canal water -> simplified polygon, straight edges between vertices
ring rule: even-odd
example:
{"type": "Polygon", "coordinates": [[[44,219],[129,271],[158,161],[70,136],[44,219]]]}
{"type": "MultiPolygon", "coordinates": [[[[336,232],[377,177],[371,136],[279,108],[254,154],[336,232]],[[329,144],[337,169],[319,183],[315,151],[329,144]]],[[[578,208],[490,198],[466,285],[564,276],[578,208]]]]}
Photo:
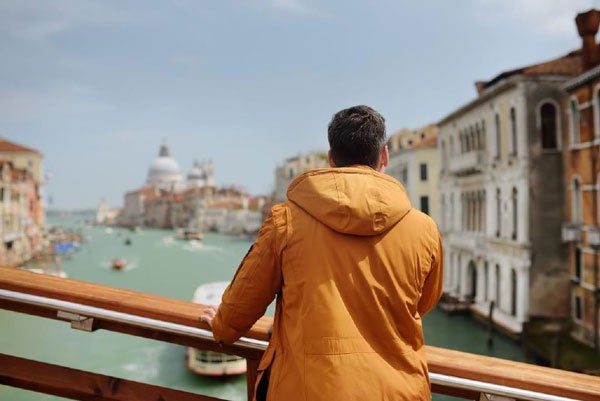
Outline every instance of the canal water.
{"type": "MultiPolygon", "coordinates": [[[[88,239],[79,250],[63,261],[62,268],[70,278],[186,300],[190,300],[197,285],[213,281],[230,280],[239,263],[252,243],[246,239],[207,232],[203,241],[198,247],[183,241],[165,241],[164,237],[173,236],[173,231],[159,230],[144,230],[137,232],[116,228],[109,233],[102,227],[84,227],[79,220],[71,217],[63,219],[50,219],[49,223],[82,230],[88,239]],[[111,266],[111,260],[117,257],[126,258],[129,263],[123,271],[114,271],[111,266]],[[128,237],[132,244],[124,245],[128,237]]],[[[177,345],[99,330],[91,333],[74,330],[66,323],[0,310],[0,352],[74,368],[207,395],[234,401],[246,400],[245,377],[211,378],[198,376],[188,371],[184,362],[184,347],[177,345]]],[[[468,316],[449,316],[440,310],[436,309],[424,318],[426,342],[432,345],[514,360],[522,360],[520,347],[511,340],[497,335],[492,350],[486,347],[487,333],[481,325],[468,316]]],[[[0,401],[55,401],[61,398],[0,385],[0,401]]],[[[434,400],[450,400],[455,398],[434,395],[434,400]]]]}

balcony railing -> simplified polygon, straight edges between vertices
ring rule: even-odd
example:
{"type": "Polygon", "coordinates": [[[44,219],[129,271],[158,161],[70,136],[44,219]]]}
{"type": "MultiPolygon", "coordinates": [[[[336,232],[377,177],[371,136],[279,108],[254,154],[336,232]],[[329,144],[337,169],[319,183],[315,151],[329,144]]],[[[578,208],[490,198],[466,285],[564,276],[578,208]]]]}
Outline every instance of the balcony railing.
{"type": "Polygon", "coordinates": [[[465,153],[460,154],[453,157],[449,160],[449,170],[451,174],[460,175],[465,175],[482,171],[483,167],[484,159],[485,155],[484,151],[476,150],[478,151],[472,151],[465,153]]]}
{"type": "Polygon", "coordinates": [[[577,242],[581,241],[581,224],[571,223],[563,223],[562,228],[562,242],[577,242]]]}
{"type": "MultiPolygon", "coordinates": [[[[249,401],[252,397],[258,362],[267,345],[272,319],[264,316],[250,329],[246,336],[234,344],[221,346],[215,343],[207,327],[198,322],[202,306],[185,301],[51,276],[40,275],[8,268],[0,268],[0,308],[57,320],[66,320],[76,329],[91,331],[102,329],[198,348],[235,354],[246,358],[248,363],[247,384],[249,401]]],[[[591,376],[495,358],[428,346],[427,353],[433,392],[473,400],[485,400],[498,396],[505,400],[585,401],[600,400],[600,377],[591,376]]],[[[12,386],[79,400],[126,400],[175,399],[185,401],[217,401],[217,398],[112,377],[30,360],[15,356],[0,354],[0,383],[12,386]]]]}

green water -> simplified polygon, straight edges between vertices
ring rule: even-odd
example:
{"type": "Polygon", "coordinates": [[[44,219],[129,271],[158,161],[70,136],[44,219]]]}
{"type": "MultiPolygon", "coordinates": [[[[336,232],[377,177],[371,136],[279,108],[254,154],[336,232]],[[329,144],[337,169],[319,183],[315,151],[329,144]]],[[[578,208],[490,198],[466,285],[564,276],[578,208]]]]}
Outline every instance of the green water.
{"type": "MultiPolygon", "coordinates": [[[[246,401],[245,376],[222,379],[197,376],[187,370],[184,363],[184,346],[102,331],[89,333],[71,329],[68,324],[18,313],[0,310],[0,353],[13,355],[141,382],[184,390],[234,401],[246,401]]],[[[145,230],[136,233],[116,228],[110,235],[102,227],[84,227],[77,225],[89,239],[77,252],[63,262],[63,269],[70,278],[187,300],[191,298],[196,287],[205,282],[229,280],[251,244],[248,240],[211,233],[206,234],[201,247],[195,248],[185,242],[175,241],[169,244],[163,242],[164,237],[173,235],[173,231],[145,230]],[[130,262],[122,272],[111,269],[111,260],[116,257],[124,257],[130,262]],[[130,247],[124,244],[126,237],[132,240],[130,247]]],[[[440,310],[434,310],[424,320],[427,344],[515,360],[522,360],[520,349],[514,342],[496,335],[493,350],[486,347],[487,334],[480,324],[465,316],[448,316],[440,310]]],[[[0,401],[17,401],[64,400],[61,398],[0,385],[0,401]]],[[[74,226],[77,220],[71,219],[62,221],[54,219],[50,223],[74,226]]],[[[444,400],[453,398],[435,395],[433,400],[444,400]]]]}

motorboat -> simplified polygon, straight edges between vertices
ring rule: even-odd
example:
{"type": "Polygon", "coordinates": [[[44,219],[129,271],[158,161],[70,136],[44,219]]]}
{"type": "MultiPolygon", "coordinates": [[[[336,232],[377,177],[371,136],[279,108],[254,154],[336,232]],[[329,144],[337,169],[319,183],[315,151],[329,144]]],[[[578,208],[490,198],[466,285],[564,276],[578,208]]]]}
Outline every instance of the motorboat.
{"type": "MultiPolygon", "coordinates": [[[[237,375],[246,373],[246,360],[239,356],[205,350],[201,350],[191,347],[186,347],[186,366],[193,372],[199,375],[210,376],[224,376],[237,375]]],[[[220,304],[222,295],[230,282],[212,282],[198,286],[193,297],[193,302],[205,305],[216,305],[220,304]]]]}
{"type": "Polygon", "coordinates": [[[122,258],[117,258],[112,260],[112,268],[115,270],[120,270],[124,269],[127,264],[127,263],[126,259],[122,258]]]}
{"type": "Polygon", "coordinates": [[[177,238],[183,240],[194,240],[201,241],[203,238],[203,234],[201,230],[197,228],[191,227],[186,227],[184,228],[179,228],[176,230],[177,234],[177,238]]]}

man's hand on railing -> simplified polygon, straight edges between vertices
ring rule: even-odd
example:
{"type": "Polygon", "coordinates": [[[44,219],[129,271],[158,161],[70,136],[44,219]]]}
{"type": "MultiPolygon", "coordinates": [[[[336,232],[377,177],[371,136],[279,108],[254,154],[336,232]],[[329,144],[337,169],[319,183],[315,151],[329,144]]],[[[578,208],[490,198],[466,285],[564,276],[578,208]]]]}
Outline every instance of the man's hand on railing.
{"type": "Polygon", "coordinates": [[[212,321],[216,314],[219,306],[215,306],[211,305],[202,310],[202,314],[200,318],[200,321],[207,323],[212,329],[212,321]]]}

